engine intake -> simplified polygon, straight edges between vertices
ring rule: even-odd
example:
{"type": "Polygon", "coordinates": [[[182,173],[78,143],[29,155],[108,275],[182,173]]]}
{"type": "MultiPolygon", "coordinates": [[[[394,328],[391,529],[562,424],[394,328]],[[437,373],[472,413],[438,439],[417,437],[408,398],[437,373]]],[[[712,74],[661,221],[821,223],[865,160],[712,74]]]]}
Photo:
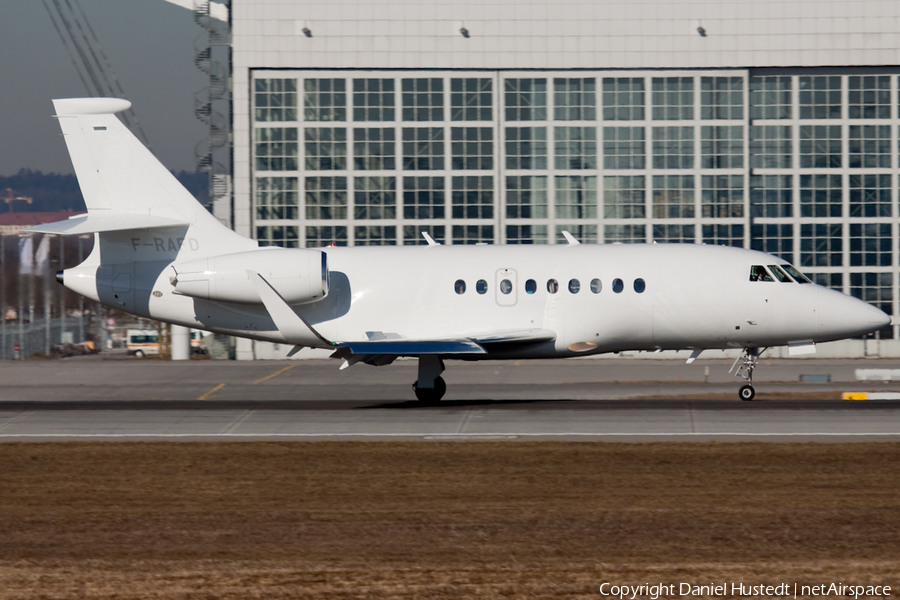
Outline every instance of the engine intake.
{"type": "Polygon", "coordinates": [[[320,250],[300,249],[269,248],[206,258],[173,265],[176,275],[171,281],[176,293],[196,298],[235,303],[262,304],[257,292],[247,274],[248,270],[257,272],[290,304],[301,304],[319,301],[328,295],[330,280],[326,254],[320,250]]]}

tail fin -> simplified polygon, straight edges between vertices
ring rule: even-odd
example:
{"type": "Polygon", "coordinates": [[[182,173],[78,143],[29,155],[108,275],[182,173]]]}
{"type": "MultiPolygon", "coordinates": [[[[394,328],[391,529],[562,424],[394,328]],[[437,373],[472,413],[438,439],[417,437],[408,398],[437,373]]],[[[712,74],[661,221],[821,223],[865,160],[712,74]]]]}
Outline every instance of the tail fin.
{"type": "Polygon", "coordinates": [[[130,101],[114,98],[54,99],[54,106],[88,211],[88,217],[39,228],[48,233],[66,234],[174,227],[190,227],[192,238],[207,240],[205,251],[214,253],[221,249],[232,252],[258,247],[256,243],[236,234],[223,225],[205,209],[125,126],[114,114],[131,107],[130,101]]]}

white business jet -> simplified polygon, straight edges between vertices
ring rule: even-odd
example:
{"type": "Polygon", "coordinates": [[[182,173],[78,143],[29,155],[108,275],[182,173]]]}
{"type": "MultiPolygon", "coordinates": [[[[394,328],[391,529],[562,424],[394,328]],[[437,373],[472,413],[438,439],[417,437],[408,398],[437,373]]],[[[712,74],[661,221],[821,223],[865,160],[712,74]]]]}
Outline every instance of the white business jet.
{"type": "Polygon", "coordinates": [[[568,246],[442,246],[427,238],[428,246],[303,249],[267,248],[226,228],[199,204],[114,115],[130,107],[126,99],[55,99],[54,105],[88,210],[87,215],[31,229],[36,232],[65,235],[95,234],[94,250],[82,264],[58,273],[58,281],[73,291],[123,311],[160,321],[253,339],[293,345],[290,356],[302,347],[327,348],[348,367],[358,362],[384,366],[403,356],[418,358],[418,379],[412,386],[420,402],[436,402],[447,390],[441,375],[445,359],[472,360],[562,358],[625,351],[692,350],[690,363],[705,349],[744,349],[732,368],[748,382],[738,392],[743,400],[753,399],[752,374],[761,352],[767,347],[788,345],[792,354],[814,353],[816,343],[868,334],[891,324],[891,317],[865,302],[814,284],[784,260],[768,254],[736,248],[699,245],[581,245],[567,234],[568,246]]]}

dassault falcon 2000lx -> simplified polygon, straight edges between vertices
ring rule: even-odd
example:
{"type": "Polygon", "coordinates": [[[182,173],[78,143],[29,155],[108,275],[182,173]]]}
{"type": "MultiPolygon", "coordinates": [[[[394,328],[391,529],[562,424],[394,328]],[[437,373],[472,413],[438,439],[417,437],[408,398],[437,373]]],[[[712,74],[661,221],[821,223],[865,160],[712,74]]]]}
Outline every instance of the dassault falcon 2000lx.
{"type": "Polygon", "coordinates": [[[742,400],[753,399],[752,374],[762,349],[787,345],[793,355],[814,352],[816,343],[868,334],[889,325],[891,317],[867,303],[814,284],[784,260],[768,254],[736,248],[699,245],[586,245],[567,235],[568,246],[443,246],[426,237],[428,245],[405,247],[331,247],[312,249],[267,248],[228,229],[199,204],[114,115],[131,105],[121,98],[55,99],[54,106],[88,210],[87,215],[31,229],[36,232],[65,235],[95,234],[94,250],[83,263],[56,275],[63,286],[125,312],[179,325],[253,339],[293,345],[290,356],[302,347],[327,348],[348,367],[358,362],[385,366],[401,356],[418,358],[418,379],[412,386],[420,402],[438,401],[447,389],[441,376],[446,359],[471,360],[561,358],[624,351],[693,350],[689,363],[705,349],[744,349],[732,368],[748,382],[739,390],[742,400]]]}

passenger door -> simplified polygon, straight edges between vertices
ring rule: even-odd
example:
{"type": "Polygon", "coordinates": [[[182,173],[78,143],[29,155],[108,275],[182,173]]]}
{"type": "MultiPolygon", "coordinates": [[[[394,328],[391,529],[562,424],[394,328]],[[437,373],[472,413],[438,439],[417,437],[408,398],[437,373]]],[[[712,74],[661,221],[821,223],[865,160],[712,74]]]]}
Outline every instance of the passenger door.
{"type": "Polygon", "coordinates": [[[496,301],[499,306],[514,306],[517,302],[517,294],[518,290],[517,281],[517,274],[515,270],[509,269],[501,269],[496,272],[495,279],[496,301]]]}

